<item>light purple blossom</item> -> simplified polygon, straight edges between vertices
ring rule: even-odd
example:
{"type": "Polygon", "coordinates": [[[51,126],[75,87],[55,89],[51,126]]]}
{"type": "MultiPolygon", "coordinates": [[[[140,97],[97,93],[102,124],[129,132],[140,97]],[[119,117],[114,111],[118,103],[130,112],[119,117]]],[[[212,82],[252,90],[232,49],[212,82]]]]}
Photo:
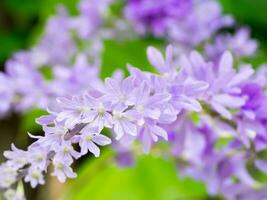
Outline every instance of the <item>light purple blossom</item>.
{"type": "Polygon", "coordinates": [[[29,168],[28,171],[27,175],[26,175],[24,180],[26,181],[24,182],[30,182],[31,186],[31,187],[35,188],[37,185],[41,184],[41,185],[45,183],[44,178],[42,172],[38,167],[33,166],[29,168]]]}
{"type": "Polygon", "coordinates": [[[202,1],[194,0],[175,0],[159,1],[155,2],[151,0],[129,0],[124,10],[124,13],[127,19],[133,26],[136,32],[142,34],[151,34],[157,37],[162,37],[167,35],[167,38],[174,42],[177,42],[186,46],[194,46],[207,39],[215,32],[222,27],[231,25],[233,21],[230,16],[223,16],[220,5],[216,1],[206,0],[202,1]],[[208,10],[209,15],[205,14],[208,10]]]}
{"type": "Polygon", "coordinates": [[[235,35],[225,34],[227,35],[220,35],[216,36],[215,41],[212,43],[205,46],[205,50],[208,57],[213,60],[218,60],[220,55],[225,51],[228,50],[232,52],[235,57],[239,58],[246,57],[250,57],[254,55],[255,55],[256,51],[257,51],[258,45],[256,41],[250,38],[250,32],[247,28],[242,28],[235,33],[235,35]]]}
{"type": "Polygon", "coordinates": [[[207,61],[198,53],[194,51],[188,56],[184,56],[176,60],[172,52],[172,47],[168,46],[164,57],[157,49],[150,47],[147,52],[150,63],[161,73],[144,72],[134,67],[129,67],[130,75],[124,79],[120,76],[106,79],[102,87],[95,87],[93,92],[91,91],[70,97],[59,97],[57,102],[48,111],[50,115],[43,116],[35,120],[43,127],[44,136],[32,136],[36,141],[28,147],[27,151],[20,150],[13,145],[11,151],[5,151],[7,161],[0,166],[0,187],[6,189],[17,184],[17,177],[21,177],[33,187],[44,183],[43,175],[50,164],[55,167],[51,175],[57,177],[62,183],[68,178],[73,178],[77,176],[71,167],[75,160],[89,152],[98,157],[100,156],[100,147],[114,143],[127,147],[118,152],[126,155],[129,160],[118,160],[124,163],[131,163],[131,145],[137,142],[141,143],[144,152],[148,153],[159,141],[168,141],[169,147],[165,149],[164,153],[169,153],[179,161],[178,166],[181,175],[190,177],[204,182],[210,195],[222,194],[226,197],[233,198],[247,194],[260,195],[265,186],[252,177],[246,163],[253,163],[260,171],[265,172],[266,161],[257,155],[267,147],[266,126],[266,101],[265,86],[258,83],[257,77],[252,76],[254,70],[248,65],[242,65],[238,71],[233,68],[233,58],[230,52],[224,52],[219,61],[207,61]],[[234,194],[230,195],[223,193],[231,188],[237,188],[234,194]],[[111,130],[109,138],[102,131],[104,127],[111,130]],[[225,139],[230,139],[224,144],[219,143],[225,139]],[[254,191],[255,186],[260,191],[254,191]],[[80,148],[74,148],[78,144],[80,148]],[[7,172],[3,176],[2,172],[7,172]]]}
{"type": "Polygon", "coordinates": [[[126,108],[128,107],[123,106],[119,106],[115,108],[114,109],[112,113],[113,117],[114,132],[116,135],[116,139],[118,140],[124,136],[126,134],[132,135],[133,136],[137,136],[137,126],[135,123],[136,119],[137,120],[135,115],[132,115],[131,111],[126,111],[126,108]]]}
{"type": "Polygon", "coordinates": [[[98,146],[96,145],[104,146],[110,144],[111,144],[111,140],[107,137],[97,132],[99,130],[94,130],[90,127],[86,127],[81,130],[81,135],[79,140],[79,144],[81,148],[81,154],[84,155],[89,151],[95,155],[95,157],[99,157],[100,154],[100,150],[98,146]]]}
{"type": "Polygon", "coordinates": [[[191,74],[194,78],[198,80],[208,82],[209,86],[202,98],[205,102],[211,105],[213,109],[219,113],[224,117],[231,120],[232,115],[228,109],[236,109],[240,107],[245,104],[245,97],[239,96],[241,91],[240,87],[242,83],[249,79],[254,72],[251,66],[246,66],[241,69],[238,73],[234,71],[233,64],[233,58],[230,52],[226,52],[222,55],[219,63],[218,64],[206,62],[204,60],[200,54],[196,52],[192,52],[189,59],[185,57],[181,57],[181,64],[186,73],[191,74]]]}
{"type": "Polygon", "coordinates": [[[106,90],[105,98],[112,102],[112,103],[114,106],[119,104],[120,105],[131,105],[131,91],[133,90],[134,86],[133,77],[129,77],[121,81],[110,78],[106,78],[105,80],[105,84],[106,90]]]}
{"type": "Polygon", "coordinates": [[[51,174],[52,176],[56,176],[60,182],[65,182],[66,178],[75,178],[77,177],[76,173],[74,173],[72,169],[69,164],[69,163],[64,162],[64,160],[62,160],[54,159],[53,162],[54,166],[54,170],[51,174]]]}
{"type": "Polygon", "coordinates": [[[168,136],[166,131],[162,128],[156,124],[155,123],[154,121],[149,120],[148,122],[147,120],[141,129],[140,132],[140,136],[139,136],[143,145],[143,150],[145,153],[149,153],[150,149],[151,149],[152,145],[154,142],[158,142],[159,138],[163,138],[164,140],[168,140],[168,136]]]}

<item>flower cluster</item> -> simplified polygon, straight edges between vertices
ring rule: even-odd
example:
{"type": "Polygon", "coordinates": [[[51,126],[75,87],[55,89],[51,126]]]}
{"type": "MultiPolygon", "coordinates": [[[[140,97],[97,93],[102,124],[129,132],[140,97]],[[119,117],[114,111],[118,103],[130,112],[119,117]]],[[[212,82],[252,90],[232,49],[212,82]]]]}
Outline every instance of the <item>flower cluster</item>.
{"type": "MultiPolygon", "coordinates": [[[[232,20],[229,16],[223,16],[219,4],[213,1],[164,1],[155,3],[149,0],[143,1],[128,1],[124,8],[126,20],[114,18],[114,25],[111,25],[107,19],[106,14],[112,2],[111,0],[82,0],[79,4],[79,15],[75,16],[69,16],[67,11],[62,6],[58,8],[57,14],[49,19],[44,30],[43,35],[36,45],[29,50],[16,53],[12,58],[7,61],[5,68],[5,73],[1,72],[0,84],[3,85],[8,82],[9,87],[0,88],[1,104],[3,105],[0,109],[0,116],[4,116],[10,111],[23,112],[33,108],[45,109],[49,105],[53,103],[55,98],[59,96],[66,96],[75,94],[80,95],[88,88],[98,88],[103,87],[99,78],[99,73],[101,62],[101,54],[103,47],[103,40],[110,38],[124,38],[131,34],[127,24],[134,24],[136,32],[143,34],[146,32],[151,32],[156,36],[167,36],[179,46],[184,45],[188,47],[194,47],[203,41],[211,37],[214,32],[224,25],[230,25],[232,20]],[[210,15],[204,15],[207,9],[211,11],[210,15]],[[126,30],[119,26],[121,20],[123,22],[121,26],[126,26],[126,30]],[[84,79],[80,76],[80,72],[84,74],[84,79]]],[[[216,51],[217,55],[222,53],[228,46],[221,46],[218,38],[215,47],[211,46],[207,47],[207,54],[210,55],[214,48],[221,49],[216,51]]],[[[240,39],[232,39],[236,41],[240,39]]]]}
{"type": "Polygon", "coordinates": [[[101,154],[98,146],[104,146],[116,141],[130,147],[133,142],[138,141],[142,144],[144,152],[148,153],[155,143],[164,140],[169,140],[171,154],[177,158],[181,174],[205,182],[210,194],[223,194],[230,199],[234,199],[253,188],[261,188],[261,184],[251,177],[246,166],[247,162],[254,163],[259,170],[265,171],[266,162],[257,155],[266,148],[265,119],[265,95],[262,87],[257,81],[257,75],[253,76],[254,70],[249,66],[244,67],[237,71],[233,68],[233,59],[231,53],[226,51],[221,57],[218,63],[205,61],[200,54],[194,51],[189,57],[183,56],[177,60],[173,59],[173,46],[167,46],[165,58],[156,48],[149,47],[147,52],[150,63],[161,73],[157,74],[142,71],[129,65],[130,76],[124,79],[106,78],[103,90],[88,92],[78,96],[57,98],[57,106],[49,109],[50,115],[38,118],[37,122],[42,126],[45,133],[44,136],[31,136],[37,139],[26,151],[20,150],[13,145],[11,151],[6,151],[4,155],[9,160],[1,165],[0,184],[2,188],[7,188],[13,185],[19,179],[23,179],[34,187],[38,184],[44,184],[43,173],[47,172],[47,167],[51,164],[55,167],[51,175],[56,176],[62,183],[67,178],[75,178],[76,176],[71,167],[74,160],[90,152],[97,157],[101,154]],[[103,128],[109,128],[113,134],[109,137],[101,134],[103,128]],[[230,139],[224,144],[219,143],[225,138],[230,139]],[[236,187],[235,193],[225,192],[236,187]],[[196,115],[198,120],[193,120],[192,115],[196,115]]]}
{"type": "Polygon", "coordinates": [[[223,16],[221,12],[221,8],[217,1],[209,0],[168,0],[164,1],[158,0],[156,2],[152,0],[129,0],[127,5],[124,10],[126,18],[131,22],[137,32],[141,34],[149,33],[157,37],[166,37],[173,42],[177,42],[180,46],[182,44],[191,47],[193,47],[205,40],[211,37],[212,34],[222,27],[228,26],[233,23],[233,19],[229,16],[223,16]]]}
{"type": "Polygon", "coordinates": [[[247,28],[243,28],[239,30],[233,35],[229,34],[222,34],[218,35],[215,37],[215,41],[205,46],[205,51],[207,55],[210,59],[217,60],[218,60],[219,56],[227,49],[231,51],[235,57],[239,59],[243,57],[250,57],[254,56],[257,50],[258,45],[256,41],[250,38],[250,32],[247,28]]]}
{"type": "Polygon", "coordinates": [[[108,0],[104,0],[93,2],[86,0],[82,0],[79,5],[80,14],[77,16],[68,16],[67,12],[63,7],[59,7],[57,15],[50,18],[47,23],[42,37],[38,43],[29,50],[16,53],[12,58],[7,61],[5,68],[5,73],[1,72],[0,77],[0,85],[2,86],[0,90],[1,102],[0,115],[2,116],[11,110],[22,112],[32,108],[46,109],[47,105],[51,104],[56,97],[76,94],[80,94],[89,88],[97,88],[102,87],[99,77],[99,73],[101,62],[102,41],[106,36],[100,28],[106,11],[111,2],[108,0]],[[84,79],[79,75],[84,74],[84,79]]]}
{"type": "Polygon", "coordinates": [[[124,78],[116,75],[103,81],[99,77],[99,71],[103,39],[116,36],[116,27],[112,30],[108,30],[103,27],[105,14],[111,2],[110,0],[82,0],[79,6],[79,16],[69,16],[65,9],[60,7],[58,14],[49,20],[40,41],[31,50],[17,53],[6,63],[6,73],[0,73],[0,115],[4,115],[10,110],[24,111],[30,108],[47,108],[49,115],[42,116],[35,121],[42,126],[45,135],[39,136],[30,135],[35,141],[24,151],[12,145],[10,151],[3,152],[8,161],[0,165],[0,187],[7,199],[18,200],[24,199],[20,181],[28,182],[33,187],[45,183],[44,176],[49,166],[53,166],[52,176],[56,176],[60,182],[77,176],[72,167],[75,160],[90,153],[96,157],[100,157],[100,147],[110,145],[118,151],[117,160],[120,165],[131,165],[134,161],[133,144],[141,145],[145,154],[158,147],[157,143],[164,142],[168,144],[166,148],[160,149],[162,153],[176,159],[180,175],[204,182],[210,195],[221,195],[229,200],[244,199],[266,199],[266,185],[252,176],[251,169],[263,173],[267,173],[267,160],[263,159],[267,144],[266,127],[267,117],[266,106],[267,68],[263,66],[255,72],[251,65],[240,63],[242,57],[253,56],[257,49],[257,42],[250,38],[248,29],[241,29],[235,35],[221,34],[211,37],[219,28],[232,24],[232,18],[222,14],[218,2],[210,0],[168,0],[164,1],[138,0],[129,0],[123,9],[126,18],[139,34],[151,34],[157,37],[165,37],[175,45],[166,47],[165,55],[152,46],[147,49],[147,56],[151,65],[156,69],[156,73],[143,71],[128,64],[129,77],[124,78]],[[202,42],[203,54],[191,50],[202,42]],[[182,54],[176,49],[181,46],[186,46],[182,54]],[[104,129],[110,129],[109,135],[104,134],[104,129]]]}

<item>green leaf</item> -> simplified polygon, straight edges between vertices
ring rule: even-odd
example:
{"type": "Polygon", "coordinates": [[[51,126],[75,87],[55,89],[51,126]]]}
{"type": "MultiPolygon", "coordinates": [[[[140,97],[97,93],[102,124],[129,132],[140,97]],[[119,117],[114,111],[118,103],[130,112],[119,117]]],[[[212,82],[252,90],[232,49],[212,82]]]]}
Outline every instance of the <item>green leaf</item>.
{"type": "Polygon", "coordinates": [[[111,76],[115,69],[122,69],[127,75],[127,67],[126,69],[127,64],[130,64],[143,70],[150,71],[154,71],[154,68],[150,66],[150,65],[147,60],[146,54],[146,50],[149,45],[158,46],[162,42],[160,41],[149,39],[144,39],[142,40],[137,40],[121,41],[117,41],[109,40],[105,42],[104,48],[103,59],[103,63],[101,73],[101,78],[103,78],[111,76]]]}
{"type": "Polygon", "coordinates": [[[118,168],[110,158],[110,152],[97,158],[93,158],[96,160],[90,161],[83,166],[79,172],[78,178],[74,180],[66,187],[63,199],[68,200],[81,200],[90,198],[92,200],[101,200],[105,199],[112,200],[146,200],[150,199],[157,200],[165,200],[184,199],[188,200],[203,199],[207,196],[203,184],[195,182],[189,179],[180,179],[177,174],[175,163],[172,161],[153,156],[141,156],[137,158],[137,162],[135,166],[128,168],[118,168]]]}
{"type": "Polygon", "coordinates": [[[43,115],[46,115],[47,113],[46,111],[39,109],[33,109],[24,113],[21,120],[20,127],[19,129],[22,134],[26,135],[28,135],[24,133],[31,132],[35,132],[40,131],[41,127],[41,126],[36,123],[35,120],[37,118],[43,115]]]}

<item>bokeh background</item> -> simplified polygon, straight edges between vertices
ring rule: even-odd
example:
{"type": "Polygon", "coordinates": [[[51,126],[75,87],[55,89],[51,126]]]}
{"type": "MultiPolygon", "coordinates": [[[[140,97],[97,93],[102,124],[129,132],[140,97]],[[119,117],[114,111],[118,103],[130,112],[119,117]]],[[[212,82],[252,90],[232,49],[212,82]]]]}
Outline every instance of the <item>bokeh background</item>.
{"type": "MultiPolygon", "coordinates": [[[[103,154],[99,159],[93,159],[89,156],[75,165],[78,173],[78,178],[70,181],[63,185],[53,178],[47,176],[47,184],[34,190],[30,189],[27,184],[25,188],[28,199],[49,200],[55,200],[59,199],[68,200],[78,200],[82,199],[101,200],[188,200],[220,199],[207,197],[204,185],[189,179],[184,179],[180,177],[176,170],[175,161],[168,158],[164,158],[156,152],[151,155],[141,155],[137,157],[134,166],[127,168],[121,168],[116,165],[114,154],[111,149],[104,149],[103,154]]],[[[75,15],[77,0],[0,0],[0,69],[2,70],[6,60],[15,52],[21,49],[27,49],[36,42],[41,34],[46,21],[55,11],[57,5],[62,4],[68,8],[71,14],[75,15]]],[[[246,25],[251,28],[252,37],[258,39],[261,50],[257,58],[251,61],[255,67],[267,59],[267,0],[220,0],[225,13],[232,14],[240,25],[246,25]]],[[[101,77],[103,78],[111,74],[114,69],[119,67],[124,68],[128,62],[136,66],[149,66],[146,60],[145,50],[148,45],[156,45],[162,42],[151,38],[146,39],[134,40],[122,42],[112,41],[106,41],[103,57],[103,64],[101,72],[101,77]]],[[[3,161],[2,152],[10,147],[12,142],[21,148],[25,147],[32,142],[27,135],[27,131],[36,134],[41,133],[40,128],[34,123],[34,119],[42,114],[44,111],[37,110],[33,110],[21,116],[13,114],[4,120],[0,120],[0,161],[3,161]]],[[[118,5],[123,2],[118,1],[118,5]]]]}

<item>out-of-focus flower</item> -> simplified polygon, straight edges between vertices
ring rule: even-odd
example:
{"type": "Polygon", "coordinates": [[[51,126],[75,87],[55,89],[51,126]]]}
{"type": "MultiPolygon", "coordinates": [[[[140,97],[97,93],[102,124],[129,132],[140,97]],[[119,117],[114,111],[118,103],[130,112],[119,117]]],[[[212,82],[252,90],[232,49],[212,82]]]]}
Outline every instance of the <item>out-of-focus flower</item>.
{"type": "Polygon", "coordinates": [[[124,11],[126,17],[132,24],[136,32],[143,34],[147,33],[155,35],[157,37],[162,37],[167,35],[171,41],[190,46],[194,46],[207,39],[215,32],[222,27],[231,25],[233,21],[231,17],[222,15],[220,6],[217,1],[207,0],[171,0],[163,1],[141,0],[129,0],[124,11]],[[208,11],[209,15],[206,14],[208,11]]]}
{"type": "Polygon", "coordinates": [[[238,30],[234,35],[228,34],[217,35],[214,42],[206,45],[205,47],[206,53],[209,58],[214,60],[218,60],[219,56],[225,51],[228,50],[232,52],[235,57],[239,58],[246,57],[250,57],[254,55],[255,55],[258,45],[256,41],[250,38],[250,32],[248,29],[244,28],[239,30],[238,30]]]}

